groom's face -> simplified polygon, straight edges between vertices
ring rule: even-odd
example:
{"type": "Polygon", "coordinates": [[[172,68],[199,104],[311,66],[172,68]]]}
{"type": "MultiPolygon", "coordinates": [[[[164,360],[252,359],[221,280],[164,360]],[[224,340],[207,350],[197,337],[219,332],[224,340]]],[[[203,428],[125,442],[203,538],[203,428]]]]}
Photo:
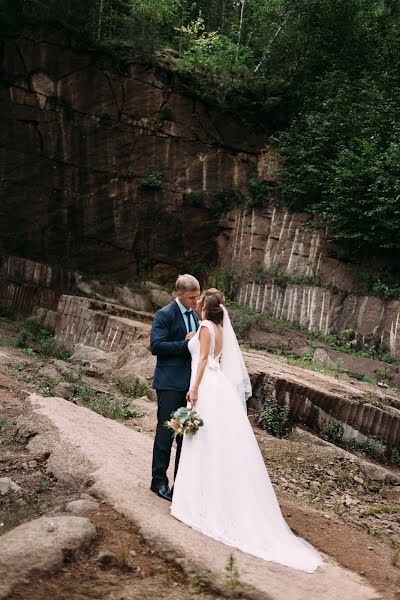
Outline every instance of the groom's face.
{"type": "Polygon", "coordinates": [[[195,310],[197,305],[198,300],[200,296],[200,290],[196,290],[194,291],[178,292],[177,296],[180,301],[187,309],[191,309],[195,310]]]}

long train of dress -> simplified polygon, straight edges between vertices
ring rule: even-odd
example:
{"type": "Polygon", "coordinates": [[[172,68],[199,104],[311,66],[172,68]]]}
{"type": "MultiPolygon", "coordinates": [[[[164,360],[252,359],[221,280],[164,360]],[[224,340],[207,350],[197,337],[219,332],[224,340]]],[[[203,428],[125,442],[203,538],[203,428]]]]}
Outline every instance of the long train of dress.
{"type": "MultiPolygon", "coordinates": [[[[204,420],[204,426],[193,436],[184,437],[178,473],[175,482],[171,513],[177,519],[208,536],[257,557],[307,572],[312,572],[323,563],[320,555],[310,544],[294,535],[284,520],[257,442],[241,401],[232,385],[221,370],[218,357],[214,359],[215,332],[211,322],[203,321],[201,326],[207,326],[211,334],[211,343],[208,363],[199,390],[199,398],[195,408],[204,420]]],[[[199,333],[188,343],[192,357],[192,379],[196,374],[200,351],[199,333]]]]}

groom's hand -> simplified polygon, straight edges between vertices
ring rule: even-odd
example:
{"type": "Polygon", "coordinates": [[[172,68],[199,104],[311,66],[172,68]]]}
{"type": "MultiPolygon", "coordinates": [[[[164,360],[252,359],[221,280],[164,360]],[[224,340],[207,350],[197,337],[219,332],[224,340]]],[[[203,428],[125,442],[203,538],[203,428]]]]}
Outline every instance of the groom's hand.
{"type": "Polygon", "coordinates": [[[189,332],[188,332],[185,338],[186,340],[190,340],[195,334],[195,332],[191,331],[189,332]]]}

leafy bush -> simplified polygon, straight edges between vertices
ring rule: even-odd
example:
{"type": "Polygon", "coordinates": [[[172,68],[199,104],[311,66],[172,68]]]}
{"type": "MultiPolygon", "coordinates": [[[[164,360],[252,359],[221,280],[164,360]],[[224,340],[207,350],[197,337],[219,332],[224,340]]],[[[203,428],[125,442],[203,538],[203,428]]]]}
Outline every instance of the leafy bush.
{"type": "Polygon", "coordinates": [[[173,112],[170,106],[166,103],[164,104],[163,104],[158,113],[158,118],[162,121],[174,121],[174,117],[173,112]]]}
{"type": "Polygon", "coordinates": [[[340,444],[343,439],[344,430],[342,422],[338,420],[333,420],[328,426],[328,427],[323,430],[321,434],[321,437],[334,444],[340,444]]]}
{"type": "Polygon", "coordinates": [[[267,203],[269,199],[269,194],[270,184],[257,178],[258,177],[252,177],[247,181],[245,190],[244,195],[245,202],[244,203],[245,207],[250,208],[260,208],[264,207],[267,203]]]}
{"type": "Polygon", "coordinates": [[[14,315],[13,310],[11,305],[7,304],[0,304],[0,319],[6,320],[10,320],[12,319],[14,315]]]}
{"type": "Polygon", "coordinates": [[[394,448],[391,452],[390,457],[390,461],[394,464],[400,467],[400,449],[398,448],[394,448]]]}
{"type": "Polygon", "coordinates": [[[128,383],[125,379],[119,378],[117,383],[118,387],[124,395],[134,399],[144,396],[149,396],[151,392],[148,385],[141,383],[137,377],[133,383],[128,383]]]}
{"type": "Polygon", "coordinates": [[[268,401],[264,406],[259,421],[259,423],[262,428],[275,437],[283,437],[287,436],[290,430],[289,415],[289,408],[286,406],[282,406],[273,401],[268,401]]]}
{"type": "Polygon", "coordinates": [[[385,456],[386,448],[385,444],[379,439],[375,437],[371,436],[367,436],[364,440],[355,440],[355,448],[362,453],[376,459],[381,459],[385,456]]]}
{"type": "Polygon", "coordinates": [[[148,173],[143,179],[140,185],[141,189],[148,190],[154,189],[158,189],[162,186],[164,179],[164,174],[159,171],[153,171],[155,172],[148,173]]]}
{"type": "Polygon", "coordinates": [[[190,205],[194,207],[203,207],[204,205],[204,198],[202,194],[197,192],[186,192],[184,195],[184,200],[190,205]]]}
{"type": "Polygon", "coordinates": [[[29,318],[23,321],[15,342],[16,347],[26,352],[35,355],[37,352],[45,356],[65,360],[69,358],[70,353],[64,344],[54,339],[54,331],[51,327],[43,326],[34,318],[29,318]]]}
{"type": "Polygon", "coordinates": [[[113,419],[127,419],[142,416],[144,413],[134,410],[128,403],[119,401],[112,393],[103,393],[95,395],[97,396],[91,401],[89,405],[91,409],[105,417],[113,419]]]}
{"type": "Polygon", "coordinates": [[[102,106],[100,109],[98,114],[100,119],[104,121],[109,120],[111,120],[111,114],[109,108],[105,106],[102,106]]]}
{"type": "Polygon", "coordinates": [[[124,420],[132,418],[144,416],[145,413],[136,410],[128,403],[119,399],[111,392],[99,392],[87,384],[79,384],[69,386],[69,392],[67,399],[71,400],[77,398],[88,405],[91,409],[105,417],[113,419],[119,419],[124,420]]]}

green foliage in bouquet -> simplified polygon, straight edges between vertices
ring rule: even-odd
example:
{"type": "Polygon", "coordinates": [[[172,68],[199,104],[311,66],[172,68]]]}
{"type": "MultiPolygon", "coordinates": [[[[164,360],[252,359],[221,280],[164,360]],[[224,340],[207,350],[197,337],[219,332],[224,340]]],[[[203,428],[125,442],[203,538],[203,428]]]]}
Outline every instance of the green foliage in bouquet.
{"type": "Polygon", "coordinates": [[[185,407],[178,408],[178,410],[171,414],[171,419],[165,422],[165,426],[173,431],[174,440],[179,435],[194,435],[204,423],[199,414],[193,409],[185,407]]]}

